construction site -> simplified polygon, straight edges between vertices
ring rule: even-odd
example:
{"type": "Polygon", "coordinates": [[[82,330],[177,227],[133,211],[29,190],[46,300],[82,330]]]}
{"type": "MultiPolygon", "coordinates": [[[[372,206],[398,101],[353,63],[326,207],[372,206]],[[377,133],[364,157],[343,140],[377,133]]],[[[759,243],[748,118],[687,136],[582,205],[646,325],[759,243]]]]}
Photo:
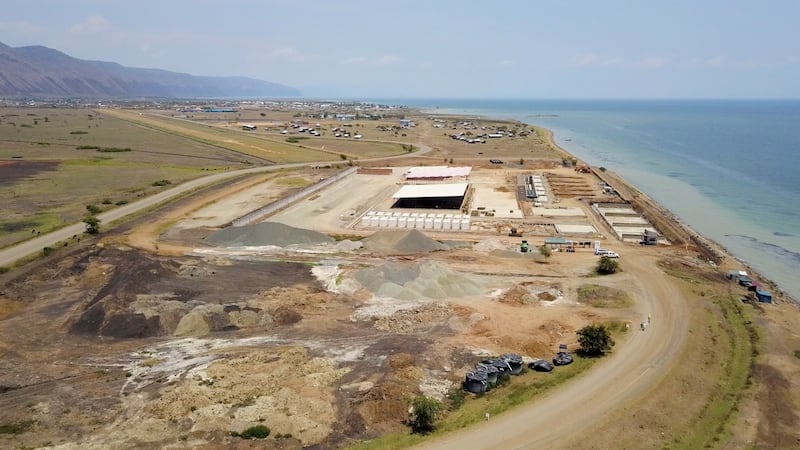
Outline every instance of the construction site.
{"type": "MultiPolygon", "coordinates": [[[[591,170],[563,165],[557,153],[521,164],[493,163],[449,149],[461,142],[447,143],[430,160],[416,154],[392,164],[316,164],[255,175],[204,188],[121,224],[96,239],[69,248],[54,258],[35,260],[24,271],[3,273],[0,380],[0,422],[29,427],[20,433],[0,434],[0,446],[76,448],[216,448],[237,445],[236,433],[263,424],[273,430],[269,448],[343,448],[407,430],[410,401],[422,394],[449,404],[463,390],[483,395],[498,366],[504,365],[521,377],[543,383],[561,370],[585,370],[590,362],[538,371],[578,347],[576,331],[588,324],[613,323],[618,347],[640,357],[619,358],[584,377],[593,387],[575,387],[597,398],[596,407],[617,405],[646,391],[633,382],[659,382],[661,371],[643,372],[649,358],[673,359],[684,342],[688,313],[682,303],[667,301],[683,295],[656,266],[657,249],[693,239],[679,230],[658,230],[657,208],[633,211],[624,186],[591,170]],[[616,250],[624,270],[606,278],[595,276],[599,248],[616,250]],[[639,336],[629,332],[651,313],[664,320],[639,336]],[[440,162],[455,155],[454,165],[440,162]]],[[[574,445],[570,431],[586,418],[579,414],[550,428],[564,427],[559,443],[574,445]]],[[[429,126],[445,122],[416,120],[429,126]]],[[[595,421],[601,416],[587,408],[595,421]]]]}

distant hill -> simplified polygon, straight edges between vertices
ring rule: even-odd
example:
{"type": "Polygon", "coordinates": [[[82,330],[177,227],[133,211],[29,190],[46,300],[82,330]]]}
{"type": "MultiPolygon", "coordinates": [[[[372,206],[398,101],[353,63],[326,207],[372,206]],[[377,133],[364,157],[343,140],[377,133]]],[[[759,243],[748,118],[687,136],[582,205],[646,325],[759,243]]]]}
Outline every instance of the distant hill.
{"type": "Polygon", "coordinates": [[[75,58],[53,49],[41,46],[10,47],[0,42],[0,96],[118,98],[160,97],[165,98],[228,97],[296,97],[302,94],[295,88],[265,81],[242,77],[216,77],[198,76],[156,69],[130,68],[113,62],[89,61],[75,58]]]}

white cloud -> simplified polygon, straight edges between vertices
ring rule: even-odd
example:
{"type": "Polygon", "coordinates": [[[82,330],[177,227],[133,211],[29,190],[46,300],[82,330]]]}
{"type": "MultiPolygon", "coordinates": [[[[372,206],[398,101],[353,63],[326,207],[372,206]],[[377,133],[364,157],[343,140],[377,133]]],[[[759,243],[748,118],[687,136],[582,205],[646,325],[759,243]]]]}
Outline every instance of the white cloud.
{"type": "Polygon", "coordinates": [[[71,31],[78,33],[96,33],[109,31],[111,28],[111,24],[108,20],[101,16],[90,16],[83,22],[72,26],[71,31]]]}
{"type": "Polygon", "coordinates": [[[383,55],[376,60],[377,64],[385,65],[394,64],[398,62],[399,62],[399,58],[397,56],[391,55],[383,55]]]}
{"type": "Polygon", "coordinates": [[[690,61],[691,65],[700,68],[717,68],[722,66],[727,63],[727,58],[722,55],[717,55],[717,56],[701,58],[700,57],[694,58],[690,61]]]}
{"type": "Polygon", "coordinates": [[[669,62],[668,58],[660,57],[647,57],[639,60],[634,63],[634,67],[646,69],[651,69],[660,68],[666,66],[669,62]]]}
{"type": "Polygon", "coordinates": [[[317,55],[309,54],[304,53],[300,51],[290,47],[284,47],[278,48],[270,52],[268,56],[272,58],[278,58],[287,60],[291,62],[305,62],[317,59],[318,57],[317,55]]]}
{"type": "Polygon", "coordinates": [[[344,64],[363,64],[368,62],[367,58],[363,56],[353,56],[355,57],[350,57],[344,60],[343,61],[344,64]]]}
{"type": "Polygon", "coordinates": [[[624,58],[593,53],[586,53],[588,54],[575,55],[569,58],[567,62],[569,66],[576,67],[596,66],[611,67],[616,67],[622,65],[624,62],[624,58]]]}

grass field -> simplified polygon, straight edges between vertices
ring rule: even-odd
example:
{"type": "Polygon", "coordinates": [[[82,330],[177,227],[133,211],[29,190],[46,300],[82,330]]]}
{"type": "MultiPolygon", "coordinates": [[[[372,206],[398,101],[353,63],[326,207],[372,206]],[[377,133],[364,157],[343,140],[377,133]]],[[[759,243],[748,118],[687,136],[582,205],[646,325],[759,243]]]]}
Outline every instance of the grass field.
{"type": "Polygon", "coordinates": [[[80,220],[87,212],[86,205],[93,204],[105,210],[164,189],[153,184],[165,179],[174,184],[216,171],[250,167],[243,162],[242,155],[214,146],[144,127],[87,109],[25,108],[1,108],[0,114],[0,195],[0,246],[5,246],[80,220]]]}
{"type": "Polygon", "coordinates": [[[687,344],[676,365],[669,370],[663,382],[637,404],[618,413],[606,423],[591,431],[592,444],[598,448],[648,448],[681,449],[724,448],[737,418],[742,400],[751,389],[753,365],[758,353],[758,334],[751,320],[752,307],[742,303],[738,295],[730,291],[730,287],[718,281],[719,274],[702,266],[692,269],[684,265],[666,261],[661,264],[662,269],[673,276],[690,302],[692,311],[687,344]]]}
{"type": "Polygon", "coordinates": [[[261,162],[284,163],[322,161],[335,159],[329,153],[284,142],[266,140],[248,132],[192,122],[188,120],[171,118],[163,114],[147,113],[141,113],[123,110],[105,110],[104,114],[167,133],[197,142],[226,149],[247,156],[257,158],[261,162]]]}

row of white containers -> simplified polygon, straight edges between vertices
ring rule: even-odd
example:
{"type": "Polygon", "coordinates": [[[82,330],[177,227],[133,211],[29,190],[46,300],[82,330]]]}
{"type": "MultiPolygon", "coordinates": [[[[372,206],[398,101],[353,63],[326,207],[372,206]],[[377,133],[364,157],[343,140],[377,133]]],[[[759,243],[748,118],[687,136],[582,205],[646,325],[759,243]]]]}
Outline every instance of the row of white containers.
{"type": "Polygon", "coordinates": [[[534,190],[536,194],[536,202],[548,202],[549,200],[547,196],[546,190],[544,186],[544,182],[542,176],[538,175],[533,175],[532,178],[534,190]]]}
{"type": "Polygon", "coordinates": [[[361,219],[361,226],[379,228],[419,229],[449,231],[468,231],[470,228],[470,216],[458,214],[428,213],[408,213],[373,211],[368,211],[361,219]]]}

